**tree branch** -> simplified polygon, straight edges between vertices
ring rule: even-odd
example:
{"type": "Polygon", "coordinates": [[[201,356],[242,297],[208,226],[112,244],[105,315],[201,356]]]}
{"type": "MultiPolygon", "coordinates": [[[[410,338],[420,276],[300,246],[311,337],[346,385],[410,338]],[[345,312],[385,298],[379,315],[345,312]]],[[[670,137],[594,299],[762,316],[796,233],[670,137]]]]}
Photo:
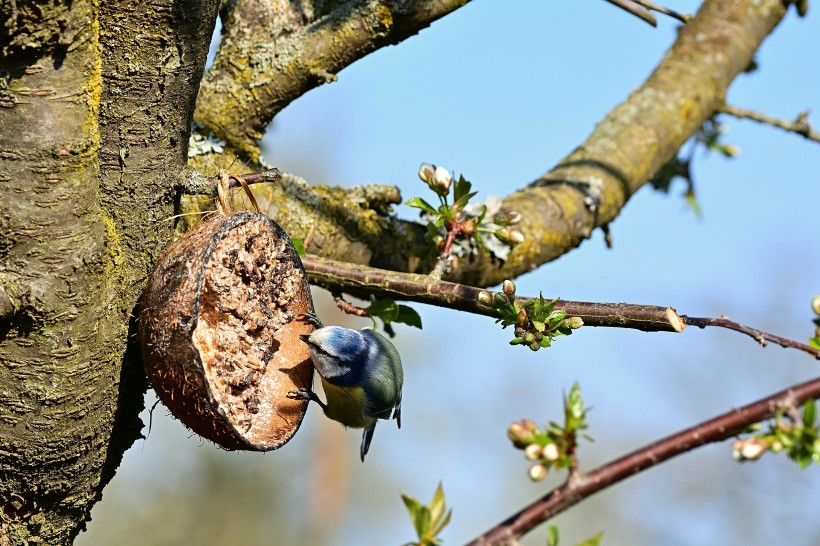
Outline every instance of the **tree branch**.
{"type": "Polygon", "coordinates": [[[740,408],[728,412],[655,442],[587,473],[581,473],[471,542],[467,546],[508,545],[517,544],[517,539],[540,524],[598,492],[638,473],[706,444],[725,440],[743,431],[746,427],[774,416],[780,407],[796,407],[811,399],[820,399],[820,379],[816,379],[787,389],[740,408]]]}
{"type": "Polygon", "coordinates": [[[759,342],[761,346],[765,347],[769,341],[785,348],[794,348],[800,350],[820,359],[820,350],[814,348],[806,344],[801,343],[766,332],[732,321],[725,317],[715,318],[705,318],[689,317],[684,315],[680,317],[686,325],[691,325],[696,326],[702,329],[708,326],[712,326],[721,327],[736,331],[747,335],[759,342]]]}
{"type": "Polygon", "coordinates": [[[228,4],[222,14],[223,38],[215,60],[201,87],[195,117],[207,131],[211,131],[246,158],[259,163],[258,143],[272,117],[293,100],[316,86],[335,80],[335,74],[355,61],[384,46],[397,43],[415,34],[435,21],[466,4],[470,0],[364,0],[331,3],[336,7],[326,12],[314,12],[310,2],[294,2],[290,0],[239,0],[228,4]]]}
{"type": "MultiPolygon", "coordinates": [[[[748,64],[765,37],[782,18],[786,10],[781,0],[727,2],[707,0],[693,20],[681,28],[678,39],[646,82],[596,126],[591,135],[555,168],[528,186],[504,198],[503,207],[523,214],[519,228],[526,238],[500,267],[486,256],[469,263],[463,260],[447,279],[475,286],[489,286],[532,270],[568,252],[590,236],[594,228],[605,226],[615,219],[628,199],[676,154],[681,145],[694,134],[722,102],[729,84],[748,64]]],[[[354,206],[337,208],[324,198],[331,193],[343,201],[344,190],[304,186],[270,186],[269,213],[294,237],[304,237],[311,224],[346,226],[340,233],[336,233],[331,244],[318,244],[324,239],[322,229],[309,252],[377,267],[414,272],[429,272],[431,267],[423,227],[413,222],[405,222],[354,206]],[[323,203],[321,211],[313,203],[323,203]]],[[[263,198],[256,194],[264,210],[263,198]]],[[[200,94],[200,105],[206,95],[200,94]]]]}
{"type": "MultiPolygon", "coordinates": [[[[495,292],[435,279],[425,275],[401,273],[361,266],[308,255],[301,258],[309,277],[310,282],[334,292],[345,292],[366,298],[368,294],[434,305],[491,317],[499,317],[493,307],[481,301],[491,301],[495,292]]],[[[617,303],[600,303],[559,301],[554,308],[565,310],[568,315],[582,317],[585,325],[630,328],[646,331],[664,331],[681,332],[685,326],[673,308],[617,303]]],[[[525,302],[534,298],[518,297],[518,301],[525,302]]]]}
{"type": "Polygon", "coordinates": [[[784,120],[765,114],[751,110],[742,108],[727,104],[725,104],[718,108],[718,112],[727,114],[735,117],[739,119],[746,119],[779,128],[799,135],[809,140],[820,143],[820,134],[812,128],[808,120],[808,111],[800,112],[793,122],[784,120]]]}
{"type": "Polygon", "coordinates": [[[657,26],[657,22],[653,14],[646,9],[645,9],[637,3],[629,0],[605,0],[609,3],[643,20],[655,28],[657,26]]]}
{"type": "MultiPolygon", "coordinates": [[[[327,289],[333,293],[345,292],[364,299],[371,296],[412,301],[497,318],[498,314],[492,306],[483,302],[491,302],[496,292],[466,285],[439,280],[427,275],[402,273],[333,260],[313,255],[307,255],[301,258],[311,283],[327,289]]],[[[765,346],[767,342],[773,342],[785,348],[794,348],[820,359],[820,351],[808,345],[737,323],[726,318],[701,318],[679,315],[674,308],[669,307],[621,303],[580,302],[559,300],[555,305],[556,309],[564,310],[569,316],[581,317],[587,326],[630,328],[648,332],[653,331],[682,332],[687,325],[703,328],[712,326],[727,328],[750,336],[765,346]]],[[[516,297],[522,303],[530,301],[533,297],[516,297]]]]}

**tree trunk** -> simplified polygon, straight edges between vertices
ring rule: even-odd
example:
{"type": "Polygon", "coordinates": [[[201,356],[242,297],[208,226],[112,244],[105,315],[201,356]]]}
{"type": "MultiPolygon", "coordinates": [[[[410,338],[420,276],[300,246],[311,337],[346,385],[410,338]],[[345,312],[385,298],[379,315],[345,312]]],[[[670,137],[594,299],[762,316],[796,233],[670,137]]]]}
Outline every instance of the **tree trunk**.
{"type": "Polygon", "coordinates": [[[4,68],[0,88],[0,231],[0,428],[0,544],[69,543],[83,527],[91,507],[115,472],[124,451],[140,436],[145,377],[128,328],[134,305],[155,257],[171,236],[171,224],[162,220],[173,214],[175,189],[185,172],[188,131],[217,10],[217,2],[105,3],[78,1],[54,5],[2,4],[7,33],[0,36],[0,63],[4,68]]]}

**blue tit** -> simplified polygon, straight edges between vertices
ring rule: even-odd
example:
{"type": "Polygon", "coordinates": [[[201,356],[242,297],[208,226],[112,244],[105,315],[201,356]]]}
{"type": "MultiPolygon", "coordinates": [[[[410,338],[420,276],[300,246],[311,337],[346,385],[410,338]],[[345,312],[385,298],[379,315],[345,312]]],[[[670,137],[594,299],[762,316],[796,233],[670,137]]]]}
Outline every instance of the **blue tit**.
{"type": "MultiPolygon", "coordinates": [[[[312,360],[321,379],[327,402],[323,403],[313,391],[303,389],[289,393],[290,397],[313,400],[321,406],[326,416],[348,427],[364,429],[360,452],[362,462],[369,449],[377,420],[394,418],[401,426],[401,405],[403,378],[403,371],[399,353],[391,342],[380,334],[372,330],[355,330],[338,326],[325,326],[315,330],[309,335],[300,336],[309,346],[312,360]]],[[[311,321],[320,324],[315,316],[307,315],[311,321]]]]}

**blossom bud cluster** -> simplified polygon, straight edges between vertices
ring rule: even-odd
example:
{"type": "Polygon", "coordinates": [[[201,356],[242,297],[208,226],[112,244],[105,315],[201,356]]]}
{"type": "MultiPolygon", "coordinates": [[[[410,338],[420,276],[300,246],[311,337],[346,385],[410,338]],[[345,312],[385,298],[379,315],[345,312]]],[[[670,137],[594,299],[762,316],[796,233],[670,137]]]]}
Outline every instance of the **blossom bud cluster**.
{"type": "Polygon", "coordinates": [[[529,469],[528,473],[531,480],[540,481],[544,479],[548,473],[549,467],[559,459],[561,455],[559,447],[556,443],[549,440],[534,422],[528,419],[524,419],[520,421],[512,423],[508,429],[508,436],[516,447],[523,450],[526,459],[534,462],[529,469]]]}

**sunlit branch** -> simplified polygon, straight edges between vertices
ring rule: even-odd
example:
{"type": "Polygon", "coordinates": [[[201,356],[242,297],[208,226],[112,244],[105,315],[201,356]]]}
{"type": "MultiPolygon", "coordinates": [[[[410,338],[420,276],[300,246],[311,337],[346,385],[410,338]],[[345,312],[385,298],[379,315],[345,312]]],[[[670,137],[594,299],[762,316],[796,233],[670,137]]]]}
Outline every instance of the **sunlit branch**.
{"type": "Polygon", "coordinates": [[[781,391],[745,406],[735,409],[655,442],[587,473],[581,473],[574,476],[565,483],[474,540],[467,546],[483,546],[517,544],[517,539],[542,523],[598,492],[638,473],[709,443],[722,441],[736,435],[749,426],[774,416],[779,409],[798,406],[811,399],[820,399],[820,378],[781,391]]]}

